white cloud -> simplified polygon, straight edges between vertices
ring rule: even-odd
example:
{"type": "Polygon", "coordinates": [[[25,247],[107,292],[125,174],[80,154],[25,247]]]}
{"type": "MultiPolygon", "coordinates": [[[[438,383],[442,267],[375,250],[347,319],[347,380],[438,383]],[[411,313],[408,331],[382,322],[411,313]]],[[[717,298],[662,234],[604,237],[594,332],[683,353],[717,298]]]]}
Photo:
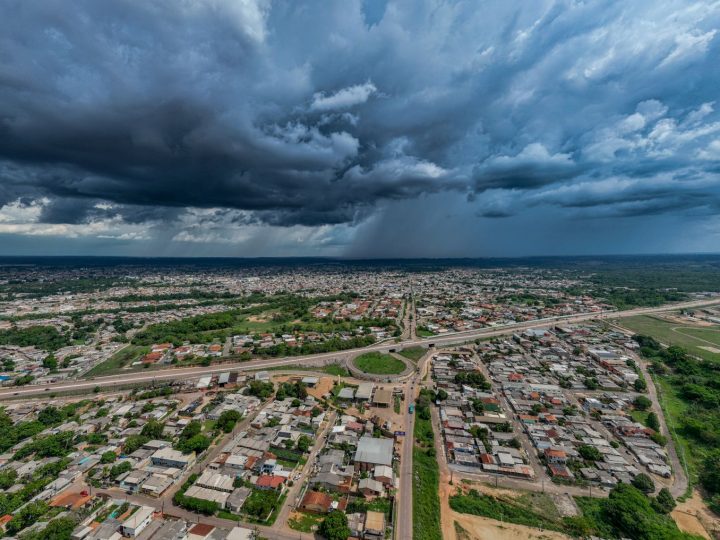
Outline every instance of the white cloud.
{"type": "Polygon", "coordinates": [[[310,108],[316,111],[326,111],[342,109],[346,109],[366,102],[373,93],[378,90],[372,82],[367,82],[363,84],[351,86],[340,90],[327,96],[324,92],[315,93],[310,108]]]}

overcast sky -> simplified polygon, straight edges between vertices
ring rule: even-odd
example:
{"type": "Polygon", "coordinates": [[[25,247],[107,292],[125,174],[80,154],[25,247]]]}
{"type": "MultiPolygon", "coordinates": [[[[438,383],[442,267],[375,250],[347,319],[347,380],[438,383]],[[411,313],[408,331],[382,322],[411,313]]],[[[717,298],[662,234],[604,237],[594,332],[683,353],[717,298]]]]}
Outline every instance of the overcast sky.
{"type": "Polygon", "coordinates": [[[37,254],[281,256],[318,255],[358,257],[720,252],[720,3],[713,1],[436,1],[104,0],[46,1],[0,0],[0,254],[37,254]]]}

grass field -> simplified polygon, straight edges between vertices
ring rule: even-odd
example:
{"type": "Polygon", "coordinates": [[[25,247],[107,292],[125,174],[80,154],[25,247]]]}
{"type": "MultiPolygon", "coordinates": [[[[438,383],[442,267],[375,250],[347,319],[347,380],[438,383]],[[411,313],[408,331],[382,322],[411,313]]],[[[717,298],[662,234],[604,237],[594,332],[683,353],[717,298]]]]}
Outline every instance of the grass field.
{"type": "Polygon", "coordinates": [[[414,362],[417,362],[428,350],[422,347],[411,347],[399,351],[399,354],[409,359],[414,362]]]}
{"type": "MultiPolygon", "coordinates": [[[[442,540],[442,534],[440,528],[439,473],[439,469],[436,456],[428,454],[426,449],[415,446],[413,452],[413,538],[417,540],[442,540]]],[[[430,421],[416,416],[414,438],[427,441],[429,436],[429,447],[432,448],[432,425],[430,421]]]]}
{"type": "Polygon", "coordinates": [[[94,367],[84,375],[87,377],[92,377],[112,374],[116,372],[145,354],[149,352],[150,348],[145,346],[128,345],[114,354],[114,355],[104,362],[94,367]]]}
{"type": "Polygon", "coordinates": [[[684,347],[691,354],[710,361],[720,361],[720,354],[709,351],[700,347],[716,347],[720,350],[720,326],[704,327],[698,327],[686,326],[664,320],[651,316],[638,316],[618,320],[616,323],[637,333],[650,336],[666,345],[676,345],[684,347]]]}
{"type": "Polygon", "coordinates": [[[369,352],[358,356],[354,361],[354,365],[365,373],[381,375],[398,374],[405,370],[405,363],[388,354],[373,352],[369,352]]]}

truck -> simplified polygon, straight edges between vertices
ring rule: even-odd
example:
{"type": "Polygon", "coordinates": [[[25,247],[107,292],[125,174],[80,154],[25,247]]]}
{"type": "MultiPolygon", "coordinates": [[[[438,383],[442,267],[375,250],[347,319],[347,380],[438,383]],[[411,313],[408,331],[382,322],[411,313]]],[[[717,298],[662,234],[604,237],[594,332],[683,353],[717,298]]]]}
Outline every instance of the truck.
{"type": "Polygon", "coordinates": [[[414,412],[415,407],[414,404],[410,404],[408,408],[408,410],[409,414],[413,414],[414,412]]]}

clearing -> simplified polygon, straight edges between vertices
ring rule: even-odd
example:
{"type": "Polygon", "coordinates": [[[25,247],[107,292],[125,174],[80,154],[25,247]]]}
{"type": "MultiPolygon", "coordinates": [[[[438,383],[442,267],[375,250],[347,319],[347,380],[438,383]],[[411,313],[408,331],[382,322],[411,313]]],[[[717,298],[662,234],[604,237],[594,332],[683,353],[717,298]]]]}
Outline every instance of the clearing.
{"type": "Polygon", "coordinates": [[[614,322],[637,333],[650,336],[668,346],[673,345],[684,347],[691,354],[710,361],[720,361],[720,354],[708,349],[712,347],[720,349],[720,326],[678,326],[676,322],[671,322],[652,316],[628,317],[614,322]]]}
{"type": "Polygon", "coordinates": [[[366,373],[381,375],[398,374],[403,372],[406,367],[405,363],[389,354],[374,352],[368,352],[361,355],[354,359],[353,363],[357,368],[366,373]]]}

